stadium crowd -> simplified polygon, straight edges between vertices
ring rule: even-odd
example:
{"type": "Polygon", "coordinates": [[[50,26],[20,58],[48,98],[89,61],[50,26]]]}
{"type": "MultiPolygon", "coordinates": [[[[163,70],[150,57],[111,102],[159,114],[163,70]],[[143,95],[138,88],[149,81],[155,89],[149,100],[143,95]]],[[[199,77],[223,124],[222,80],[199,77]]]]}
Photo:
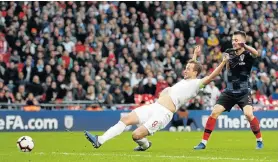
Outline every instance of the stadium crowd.
{"type": "MultiPolygon", "coordinates": [[[[55,103],[63,101],[86,100],[97,100],[102,103],[110,104],[139,103],[146,98],[155,99],[163,89],[182,79],[182,71],[188,59],[192,57],[194,48],[198,43],[202,48],[202,53],[199,60],[203,65],[201,76],[209,75],[222,59],[222,52],[231,47],[231,34],[238,29],[247,32],[247,44],[251,45],[259,51],[260,57],[254,65],[250,78],[252,83],[253,104],[274,105],[278,97],[278,2],[272,2],[144,2],[46,2],[1,2],[0,21],[0,102],[34,105],[41,103],[55,103]],[[146,97],[142,94],[151,94],[146,97]]],[[[188,109],[210,109],[225,86],[225,75],[219,77],[212,83],[205,88],[202,94],[187,105],[188,109]]],[[[271,109],[276,106],[266,106],[271,109]]]]}

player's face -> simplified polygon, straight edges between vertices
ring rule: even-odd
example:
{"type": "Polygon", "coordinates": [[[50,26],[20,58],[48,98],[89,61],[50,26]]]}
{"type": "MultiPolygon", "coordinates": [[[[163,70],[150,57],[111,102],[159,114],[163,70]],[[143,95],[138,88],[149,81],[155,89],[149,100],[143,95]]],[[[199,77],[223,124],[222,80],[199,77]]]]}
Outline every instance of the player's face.
{"type": "Polygon", "coordinates": [[[184,77],[184,79],[188,79],[194,77],[192,76],[196,76],[196,71],[194,71],[194,67],[195,65],[191,63],[188,63],[186,66],[185,70],[183,71],[184,77]]]}
{"type": "Polygon", "coordinates": [[[240,35],[233,35],[232,38],[232,44],[234,49],[238,49],[242,48],[240,45],[240,43],[245,43],[245,39],[240,35]]]}

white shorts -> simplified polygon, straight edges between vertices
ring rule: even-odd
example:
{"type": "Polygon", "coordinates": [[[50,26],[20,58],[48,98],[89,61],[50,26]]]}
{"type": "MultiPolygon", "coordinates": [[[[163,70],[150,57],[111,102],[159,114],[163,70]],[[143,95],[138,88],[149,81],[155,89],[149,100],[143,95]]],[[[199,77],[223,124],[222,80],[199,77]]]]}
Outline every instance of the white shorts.
{"type": "Polygon", "coordinates": [[[166,127],[172,119],[173,115],[173,113],[169,110],[163,106],[157,103],[153,103],[155,104],[145,105],[144,106],[134,109],[136,110],[133,110],[137,115],[139,119],[139,125],[144,125],[147,129],[148,130],[150,135],[153,135],[155,132],[160,130],[166,127]]]}

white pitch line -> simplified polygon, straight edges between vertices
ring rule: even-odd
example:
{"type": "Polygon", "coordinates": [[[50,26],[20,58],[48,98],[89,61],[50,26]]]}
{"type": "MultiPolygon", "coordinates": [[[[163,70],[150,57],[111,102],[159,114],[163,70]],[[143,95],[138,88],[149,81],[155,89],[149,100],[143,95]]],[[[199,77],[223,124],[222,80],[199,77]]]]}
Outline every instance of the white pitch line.
{"type": "Polygon", "coordinates": [[[82,156],[117,156],[132,157],[136,157],[155,158],[160,158],[179,159],[187,159],[206,160],[218,160],[237,161],[258,161],[269,162],[273,160],[262,159],[246,158],[238,158],[226,157],[228,158],[220,157],[209,157],[203,156],[205,157],[195,156],[188,156],[184,155],[178,156],[179,155],[174,156],[170,155],[153,155],[131,154],[113,154],[95,153],[79,153],[61,152],[55,152],[49,153],[40,152],[34,154],[43,155],[50,155],[48,154],[57,155],[63,155],[82,156]]]}

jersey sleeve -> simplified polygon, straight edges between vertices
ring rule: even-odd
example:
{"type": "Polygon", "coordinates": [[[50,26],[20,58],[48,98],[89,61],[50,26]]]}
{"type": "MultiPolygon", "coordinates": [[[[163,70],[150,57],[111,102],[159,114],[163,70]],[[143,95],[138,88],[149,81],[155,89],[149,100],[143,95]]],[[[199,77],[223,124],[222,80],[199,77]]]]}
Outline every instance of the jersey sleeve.
{"type": "Polygon", "coordinates": [[[257,57],[254,57],[251,52],[248,52],[249,54],[248,53],[249,57],[247,57],[247,61],[249,64],[253,64],[253,63],[257,57]]]}

